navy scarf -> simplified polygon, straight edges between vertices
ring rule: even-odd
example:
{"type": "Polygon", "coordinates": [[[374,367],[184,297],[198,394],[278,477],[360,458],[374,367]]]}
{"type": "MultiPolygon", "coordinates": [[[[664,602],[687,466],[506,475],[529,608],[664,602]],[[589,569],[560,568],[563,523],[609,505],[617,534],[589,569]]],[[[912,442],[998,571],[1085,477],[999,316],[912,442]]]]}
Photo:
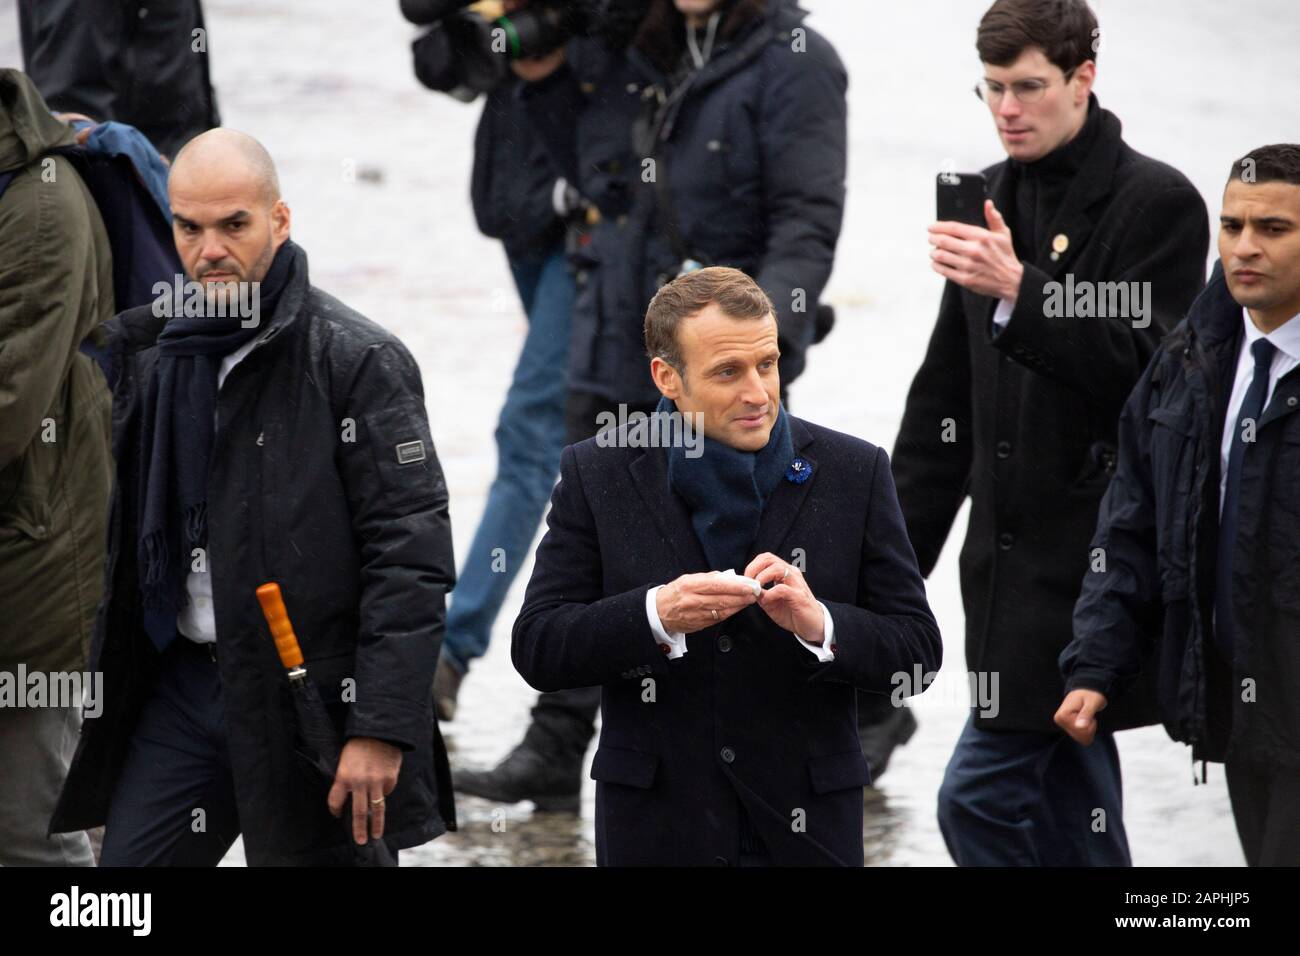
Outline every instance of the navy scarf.
{"type": "Polygon", "coordinates": [[[174,315],[165,324],[157,340],[158,357],[142,409],[142,465],[139,478],[140,525],[137,551],[146,630],[157,647],[163,648],[173,637],[193,548],[207,546],[207,483],[214,438],[218,375],[223,358],[258,335],[271,322],[278,299],[292,277],[296,246],[287,239],[277,251],[259,289],[259,323],[246,329],[240,316],[217,317],[174,315]]]}
{"type": "MultiPolygon", "coordinates": [[[[788,419],[783,406],[778,406],[778,415],[766,446],[754,453],[739,450],[704,436],[702,454],[695,458],[686,457],[686,448],[668,448],[668,478],[670,488],[686,502],[695,531],[713,570],[735,569],[740,574],[749,561],[766,501],[785,475],[794,455],[788,419]]],[[[659,403],[656,413],[677,412],[675,403],[665,397],[659,403]]]]}

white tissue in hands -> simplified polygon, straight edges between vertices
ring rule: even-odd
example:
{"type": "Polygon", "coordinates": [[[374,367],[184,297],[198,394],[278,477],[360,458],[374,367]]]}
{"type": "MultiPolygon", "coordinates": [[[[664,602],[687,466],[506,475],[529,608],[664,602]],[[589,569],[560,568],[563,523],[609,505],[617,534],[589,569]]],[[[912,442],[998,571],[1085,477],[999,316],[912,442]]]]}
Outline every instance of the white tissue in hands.
{"type": "Polygon", "coordinates": [[[718,572],[713,572],[726,577],[733,578],[750,586],[756,595],[760,594],[762,589],[760,582],[753,578],[737,574],[733,568],[718,572]]]}

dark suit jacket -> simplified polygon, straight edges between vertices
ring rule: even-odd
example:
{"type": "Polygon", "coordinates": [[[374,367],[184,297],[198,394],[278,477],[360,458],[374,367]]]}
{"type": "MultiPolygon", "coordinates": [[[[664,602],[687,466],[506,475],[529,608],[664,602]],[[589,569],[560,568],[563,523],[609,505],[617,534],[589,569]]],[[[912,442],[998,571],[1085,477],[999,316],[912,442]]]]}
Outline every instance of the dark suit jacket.
{"type": "Polygon", "coordinates": [[[813,464],[812,476],[801,484],[783,480],[769,498],[754,548],[794,561],[803,552],[809,588],[833,616],[836,658],[824,664],[755,606],[686,638],[686,656],[668,661],[653,637],[645,611],[646,590],[686,573],[711,571],[684,504],[669,488],[665,450],[598,446],[595,438],[565,449],[545,535],[513,635],[513,661],[528,683],[542,691],[602,684],[602,732],[591,774],[597,781],[596,855],[600,865],[730,863],[738,858],[740,800],[777,863],[863,865],[862,789],[870,779],[857,734],[855,688],[890,694],[895,673],[938,671],[943,648],[903,522],[885,452],[869,443],[791,417],[794,451],[813,464]]]}

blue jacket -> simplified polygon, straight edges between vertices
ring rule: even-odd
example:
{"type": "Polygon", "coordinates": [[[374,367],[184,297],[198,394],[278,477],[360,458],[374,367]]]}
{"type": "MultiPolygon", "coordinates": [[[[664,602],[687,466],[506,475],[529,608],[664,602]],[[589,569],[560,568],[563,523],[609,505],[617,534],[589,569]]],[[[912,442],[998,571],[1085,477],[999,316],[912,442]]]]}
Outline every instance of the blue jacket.
{"type": "Polygon", "coordinates": [[[774,302],[780,322],[783,382],[791,382],[803,371],[818,302],[830,274],[843,213],[846,167],[846,71],[829,42],[801,23],[806,14],[787,0],[773,0],[760,20],[717,47],[706,65],[670,94],[663,112],[656,109],[667,78],[636,50],[614,54],[590,40],[570,41],[565,67],[521,92],[560,172],[597,206],[601,217],[579,266],[579,292],[573,318],[569,387],[595,392],[615,401],[648,402],[659,398],[649,375],[643,340],[644,313],[657,288],[678,273],[683,258],[664,234],[658,192],[668,182],[678,229],[689,256],[706,265],[730,265],[752,274],[774,302]],[[645,180],[652,160],[655,182],[645,180]]]}
{"type": "Polygon", "coordinates": [[[600,447],[594,438],[565,449],[543,541],[513,634],[513,664],[531,685],[542,691],[601,685],[602,730],[591,773],[598,782],[595,831],[599,865],[709,865],[736,861],[740,850],[740,802],[778,865],[863,865],[863,788],[871,778],[857,737],[856,688],[888,695],[902,673],[925,689],[924,673],[938,671],[943,648],[901,515],[885,451],[863,441],[790,417],[794,453],[812,464],[811,476],[799,483],[784,479],[767,500],[753,550],[797,561],[796,548],[806,555],[805,579],[834,621],[834,659],[823,663],[755,606],[686,637],[687,654],[668,661],[652,635],[645,608],[647,590],[685,574],[711,570],[684,502],[668,488],[666,453],[658,448],[600,447]]]}

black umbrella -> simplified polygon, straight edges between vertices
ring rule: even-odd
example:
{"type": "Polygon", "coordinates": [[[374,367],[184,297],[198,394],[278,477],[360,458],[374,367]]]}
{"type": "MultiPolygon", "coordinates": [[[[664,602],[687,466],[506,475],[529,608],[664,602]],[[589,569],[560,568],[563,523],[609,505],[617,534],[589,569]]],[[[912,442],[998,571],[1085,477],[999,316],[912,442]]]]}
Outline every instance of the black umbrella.
{"type": "MultiPolygon", "coordinates": [[[[287,671],[289,684],[297,715],[301,740],[305,748],[304,757],[332,784],[335,777],[341,751],[337,733],[316,687],[304,666],[304,660],[278,585],[273,582],[258,586],[256,593],[281,660],[287,671]]],[[[351,813],[344,811],[343,820],[354,855],[354,862],[359,866],[397,866],[394,857],[382,839],[371,838],[362,846],[353,841],[351,813]]]]}

